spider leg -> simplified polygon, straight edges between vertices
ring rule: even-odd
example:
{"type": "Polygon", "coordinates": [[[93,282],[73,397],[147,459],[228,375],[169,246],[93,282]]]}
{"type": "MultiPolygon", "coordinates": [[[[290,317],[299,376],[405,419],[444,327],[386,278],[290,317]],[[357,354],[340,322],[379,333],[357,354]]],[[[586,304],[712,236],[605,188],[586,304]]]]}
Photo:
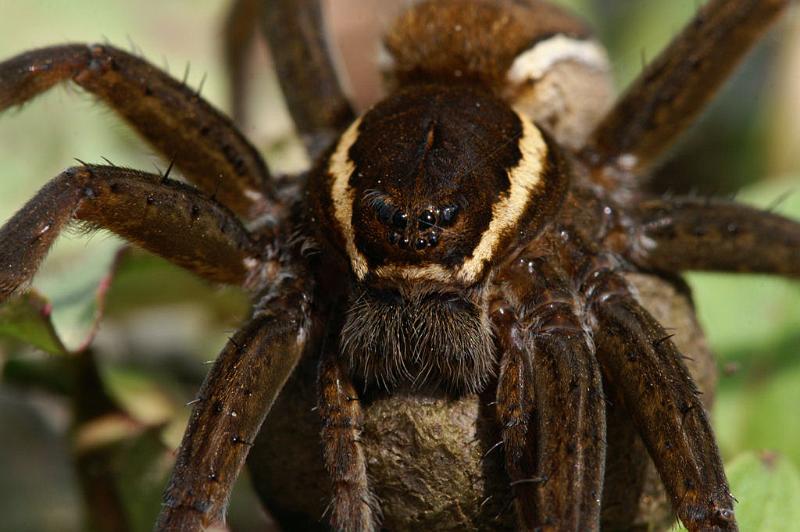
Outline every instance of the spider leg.
{"type": "Polygon", "coordinates": [[[739,62],[770,25],[789,5],[789,0],[712,0],[700,8],[692,21],[653,62],[649,64],[624,94],[590,137],[584,152],[590,164],[632,185],[635,177],[647,171],[696,117],[739,62]]]}
{"type": "Polygon", "coordinates": [[[607,441],[613,443],[607,447],[601,519],[603,529],[616,530],[634,530],[634,522],[639,512],[649,466],[647,450],[625,411],[624,404],[616,389],[606,387],[606,397],[607,441]]]}
{"type": "Polygon", "coordinates": [[[599,530],[606,437],[605,405],[599,367],[594,357],[593,346],[579,318],[577,300],[562,272],[540,257],[519,259],[506,268],[501,277],[507,290],[513,293],[516,318],[506,309],[495,311],[494,316],[504,360],[498,385],[498,412],[502,425],[507,467],[514,487],[521,529],[531,529],[541,526],[553,526],[560,530],[599,530]]]}
{"type": "Polygon", "coordinates": [[[15,105],[20,105],[60,82],[70,79],[105,102],[124,119],[145,139],[176,165],[186,178],[240,216],[251,219],[277,209],[268,170],[257,151],[226,117],[201,98],[198,93],[142,59],[110,46],[72,44],[45,48],[24,53],[0,63],[0,111],[15,105]]]}
{"type": "Polygon", "coordinates": [[[503,311],[504,316],[495,315],[495,322],[498,326],[498,341],[502,353],[501,366],[497,387],[497,417],[500,423],[507,471],[512,482],[516,512],[521,526],[530,528],[540,520],[536,513],[535,464],[533,434],[528,433],[534,406],[533,373],[531,356],[524,344],[519,328],[511,323],[513,317],[511,311],[503,311]],[[507,323],[500,325],[502,317],[507,323]]]}
{"type": "Polygon", "coordinates": [[[234,215],[188,186],[158,176],[120,167],[87,165],[68,169],[52,180],[0,229],[0,300],[4,299],[32,278],[55,239],[72,220],[83,221],[92,228],[105,228],[211,281],[246,286],[250,274],[261,265],[261,252],[234,215]]]}
{"type": "Polygon", "coordinates": [[[737,530],[733,509],[733,502],[712,431],[698,393],[679,352],[663,328],[634,298],[624,280],[605,268],[590,276],[592,280],[587,287],[587,304],[592,316],[598,358],[609,386],[617,389],[658,470],[678,516],[690,531],[705,530],[737,530]]]}
{"type": "Polygon", "coordinates": [[[769,273],[800,278],[800,223],[778,215],[731,202],[716,200],[679,199],[671,201],[647,201],[638,208],[637,233],[632,236],[628,253],[632,260],[645,267],[672,271],[693,270],[707,270],[769,273]]]}
{"type": "Polygon", "coordinates": [[[281,86],[298,133],[302,137],[313,160],[354,120],[355,114],[339,82],[334,62],[327,44],[320,0],[265,0],[264,17],[264,30],[277,70],[281,86]]]}
{"type": "Polygon", "coordinates": [[[311,328],[309,289],[301,280],[304,273],[285,265],[276,265],[275,281],[259,302],[249,323],[233,336],[215,362],[200,391],[178,453],[176,465],[166,491],[156,530],[203,530],[224,525],[224,514],[233,485],[265,417],[300,357],[311,328]]]}
{"type": "Polygon", "coordinates": [[[235,0],[232,4],[224,25],[224,51],[225,61],[231,85],[231,98],[232,114],[235,123],[240,125],[245,122],[246,83],[244,78],[246,65],[247,53],[251,46],[257,33],[259,19],[262,15],[264,2],[260,0],[235,0]]]}
{"type": "Polygon", "coordinates": [[[323,355],[319,370],[319,410],[322,421],[321,435],[324,463],[333,485],[333,498],[330,504],[329,522],[334,530],[363,532],[376,530],[378,526],[378,505],[368,486],[366,459],[359,439],[363,425],[363,415],[357,393],[349,377],[342,369],[333,354],[323,355]]]}

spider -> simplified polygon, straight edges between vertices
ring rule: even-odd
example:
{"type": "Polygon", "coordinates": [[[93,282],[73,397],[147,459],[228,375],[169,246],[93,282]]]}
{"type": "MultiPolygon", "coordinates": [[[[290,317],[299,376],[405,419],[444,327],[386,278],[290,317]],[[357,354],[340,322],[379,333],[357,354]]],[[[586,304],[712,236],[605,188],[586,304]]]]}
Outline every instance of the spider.
{"type": "Polygon", "coordinates": [[[104,101],[180,169],[191,185],[131,169],[87,164],[67,169],[49,183],[0,230],[0,301],[25,287],[60,231],[73,221],[107,229],[211,281],[241,286],[253,296],[252,317],[227,343],[198,395],[157,525],[159,529],[193,530],[222,524],[229,492],[269,409],[299,362],[316,366],[323,463],[333,486],[328,518],[335,530],[373,530],[381,517],[361,439],[365,403],[385,394],[491,395],[520,529],[595,530],[600,528],[606,458],[615,443],[606,438],[608,403],[620,405],[656,466],[677,515],[690,530],[735,530],[733,502],[706,414],[680,352],[663,328],[642,305],[625,274],[643,272],[670,275],[689,269],[761,272],[800,277],[800,224],[730,202],[649,198],[640,181],[703,107],[740,58],[787,5],[787,0],[712,0],[609,110],[604,112],[605,55],[581,21],[543,1],[440,0],[415,3],[397,19],[386,36],[388,97],[357,118],[336,79],[322,36],[319,4],[309,0],[267,2],[266,32],[294,121],[316,162],[309,172],[278,181],[234,124],[195,93],[145,61],[108,45],[61,45],[28,52],[0,63],[0,110],[22,103],[61,81],[71,80],[104,101]]]}

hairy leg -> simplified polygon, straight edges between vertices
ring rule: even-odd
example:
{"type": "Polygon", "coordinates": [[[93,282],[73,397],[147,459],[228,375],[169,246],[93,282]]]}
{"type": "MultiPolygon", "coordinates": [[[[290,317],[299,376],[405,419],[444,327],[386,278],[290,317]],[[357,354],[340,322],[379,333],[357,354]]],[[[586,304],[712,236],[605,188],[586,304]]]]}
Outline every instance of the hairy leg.
{"type": "Polygon", "coordinates": [[[768,273],[800,278],[800,223],[774,214],[735,203],[715,200],[679,199],[670,201],[653,200],[643,203],[637,210],[636,233],[631,237],[628,254],[633,261],[645,267],[670,271],[699,270],[768,273]]]}
{"type": "Polygon", "coordinates": [[[311,286],[301,281],[305,274],[286,264],[275,264],[275,279],[256,307],[251,321],[232,337],[219,356],[201,388],[179,451],[176,465],[166,491],[156,530],[203,530],[224,525],[225,511],[233,485],[265,417],[302,354],[311,326],[309,293],[311,286]]]}
{"type": "Polygon", "coordinates": [[[657,468],[677,514],[690,531],[705,530],[737,530],[733,502],[712,431],[695,385],[691,379],[680,354],[661,325],[634,299],[624,280],[608,270],[599,270],[588,290],[588,306],[593,316],[594,335],[599,359],[609,386],[615,388],[622,399],[657,468]]]}
{"type": "Polygon", "coordinates": [[[523,528],[531,528],[540,520],[536,510],[536,469],[535,456],[534,431],[530,432],[534,401],[532,358],[519,327],[514,323],[515,317],[509,309],[493,315],[497,330],[497,338],[502,354],[500,373],[498,379],[496,405],[497,415],[500,425],[504,451],[506,469],[512,482],[512,490],[518,523],[523,528]]]}
{"type": "Polygon", "coordinates": [[[265,0],[264,15],[264,29],[277,70],[282,89],[298,132],[304,141],[313,160],[354,120],[354,112],[340,85],[333,60],[327,44],[320,0],[265,0]]]}
{"type": "Polygon", "coordinates": [[[611,442],[607,449],[602,505],[602,513],[601,520],[603,529],[622,531],[634,530],[634,522],[641,510],[640,506],[645,484],[649,461],[647,451],[630,419],[621,397],[617,397],[618,391],[612,388],[606,387],[607,407],[607,441],[611,442]]]}
{"type": "Polygon", "coordinates": [[[240,126],[245,122],[245,114],[247,91],[245,79],[246,60],[257,33],[259,20],[262,16],[264,0],[234,0],[226,18],[223,32],[224,36],[224,53],[225,61],[231,86],[231,97],[232,115],[236,124],[240,126]]]}
{"type": "MultiPolygon", "coordinates": [[[[534,469],[526,471],[523,478],[511,478],[518,485],[527,484],[532,487],[516,495],[532,495],[534,499],[517,501],[528,508],[523,509],[521,526],[526,529],[542,526],[565,530],[599,530],[606,437],[605,405],[599,368],[594,357],[593,347],[580,319],[577,298],[564,274],[544,257],[522,257],[504,270],[500,276],[516,317],[512,321],[522,323],[517,344],[511,346],[512,350],[523,349],[532,362],[532,382],[526,384],[532,389],[533,405],[528,440],[533,446],[534,469]]],[[[526,451],[519,449],[518,436],[512,432],[510,475],[518,477],[526,465],[526,451]]],[[[498,406],[503,421],[503,411],[508,410],[507,397],[524,398],[524,392],[500,387],[509,384],[522,384],[501,376],[498,392],[498,406]]],[[[508,334],[501,322],[497,322],[503,349],[508,334]]],[[[504,420],[504,435],[509,423],[515,419],[504,420]]],[[[519,409],[525,411],[525,403],[521,400],[519,409]]]]}
{"type": "Polygon", "coordinates": [[[87,165],[68,169],[46,185],[0,229],[0,300],[4,299],[31,279],[56,238],[73,219],[95,228],[107,229],[211,281],[246,286],[250,274],[261,265],[261,252],[234,215],[188,186],[153,175],[119,167],[87,165]]]}
{"type": "Polygon", "coordinates": [[[328,353],[323,356],[319,370],[319,412],[322,419],[321,439],[323,446],[323,456],[325,467],[332,482],[333,497],[329,507],[330,514],[329,521],[334,530],[362,532],[378,530],[377,502],[369,489],[365,456],[360,443],[360,436],[363,425],[363,415],[358,397],[349,376],[343,371],[334,354],[328,353]]]}
{"type": "Polygon", "coordinates": [[[280,206],[276,204],[268,170],[258,152],[225,116],[211,106],[194,91],[144,60],[110,46],[72,44],[45,48],[24,53],[0,63],[0,111],[12,106],[22,104],[59,82],[71,80],[104,101],[123,118],[144,138],[180,169],[186,178],[240,216],[250,219],[278,210],[280,206]]]}
{"type": "Polygon", "coordinates": [[[739,62],[770,25],[789,5],[789,0],[711,0],[700,9],[694,19],[652,63],[648,65],[605,118],[589,139],[584,154],[591,165],[631,184],[637,175],[645,173],[693,121],[739,62]]]}

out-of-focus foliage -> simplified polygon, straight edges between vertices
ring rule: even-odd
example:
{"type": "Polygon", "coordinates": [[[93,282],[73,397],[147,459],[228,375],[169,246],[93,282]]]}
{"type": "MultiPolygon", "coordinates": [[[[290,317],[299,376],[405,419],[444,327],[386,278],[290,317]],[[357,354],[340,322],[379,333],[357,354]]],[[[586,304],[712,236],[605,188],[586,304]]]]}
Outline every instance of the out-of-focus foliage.
{"type": "MultiPolygon", "coordinates": [[[[789,460],[779,455],[766,451],[761,453],[749,452],[741,454],[728,465],[727,471],[732,488],[738,498],[737,516],[740,530],[752,532],[794,531],[800,519],[800,507],[797,503],[800,498],[800,475],[796,466],[789,460]]],[[[673,532],[685,531],[684,527],[675,525],[673,532]]]]}
{"type": "MultiPolygon", "coordinates": [[[[178,444],[191,400],[208,365],[247,310],[245,300],[236,290],[215,288],[143,252],[129,251],[119,257],[119,240],[101,233],[90,238],[70,236],[60,239],[34,283],[35,291],[0,309],[0,531],[84,530],[87,517],[123,516],[130,530],[149,530],[171,459],[169,451],[178,444]],[[100,487],[114,493],[110,505],[86,513],[81,503],[80,485],[87,494],[100,487]],[[93,470],[95,485],[87,484],[86,471],[93,470]]],[[[720,357],[721,376],[714,419],[721,448],[727,462],[743,530],[790,530],[782,524],[798,522],[786,509],[800,508],[800,420],[792,406],[800,403],[800,283],[765,277],[697,274],[688,276],[711,344],[720,357]],[[793,520],[774,521],[781,510],[793,520]]],[[[748,185],[738,198],[764,207],[800,188],[800,171],[786,154],[800,145],[791,86],[800,49],[788,33],[800,34],[797,23],[783,22],[782,31],[773,33],[675,153],[675,159],[654,176],[656,188],[727,193],[748,185]]],[[[129,39],[152,61],[181,78],[186,63],[191,62],[190,85],[207,73],[202,95],[224,109],[225,95],[219,33],[227,3],[208,0],[176,1],[109,2],[32,0],[25,2],[0,2],[0,60],[23,50],[59,42],[105,40],[130,49],[129,39]]],[[[74,162],[73,157],[96,163],[103,155],[118,164],[152,170],[154,165],[167,166],[107,111],[78,90],[57,88],[20,110],[0,114],[0,221],[4,221],[46,181],[74,162]]],[[[594,23],[610,48],[620,86],[624,86],[693,13],[695,3],[654,0],[564,0],[594,23]]],[[[254,56],[252,117],[245,131],[264,150],[274,169],[295,169],[302,163],[275,83],[261,53],[254,56]]],[[[251,493],[241,490],[233,502],[232,529],[248,530],[264,522],[251,493]]],[[[800,191],[781,202],[777,211],[800,219],[800,191]]],[[[337,17],[357,24],[368,11],[362,8],[337,17]]],[[[355,93],[375,92],[355,85],[355,93]]],[[[389,21],[383,11],[376,20],[389,21]]]]}

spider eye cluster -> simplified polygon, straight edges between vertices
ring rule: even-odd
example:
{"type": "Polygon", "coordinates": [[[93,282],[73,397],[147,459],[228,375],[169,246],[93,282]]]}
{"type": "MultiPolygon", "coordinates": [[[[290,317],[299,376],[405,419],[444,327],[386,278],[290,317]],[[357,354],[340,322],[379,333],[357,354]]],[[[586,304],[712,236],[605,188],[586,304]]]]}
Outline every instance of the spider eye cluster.
{"type": "Polygon", "coordinates": [[[400,247],[420,251],[438,246],[443,229],[452,226],[455,222],[459,209],[458,205],[450,205],[442,207],[428,207],[416,214],[416,224],[409,223],[410,217],[405,211],[391,207],[388,203],[380,202],[374,205],[374,207],[378,221],[387,229],[387,239],[390,244],[400,247]]]}

